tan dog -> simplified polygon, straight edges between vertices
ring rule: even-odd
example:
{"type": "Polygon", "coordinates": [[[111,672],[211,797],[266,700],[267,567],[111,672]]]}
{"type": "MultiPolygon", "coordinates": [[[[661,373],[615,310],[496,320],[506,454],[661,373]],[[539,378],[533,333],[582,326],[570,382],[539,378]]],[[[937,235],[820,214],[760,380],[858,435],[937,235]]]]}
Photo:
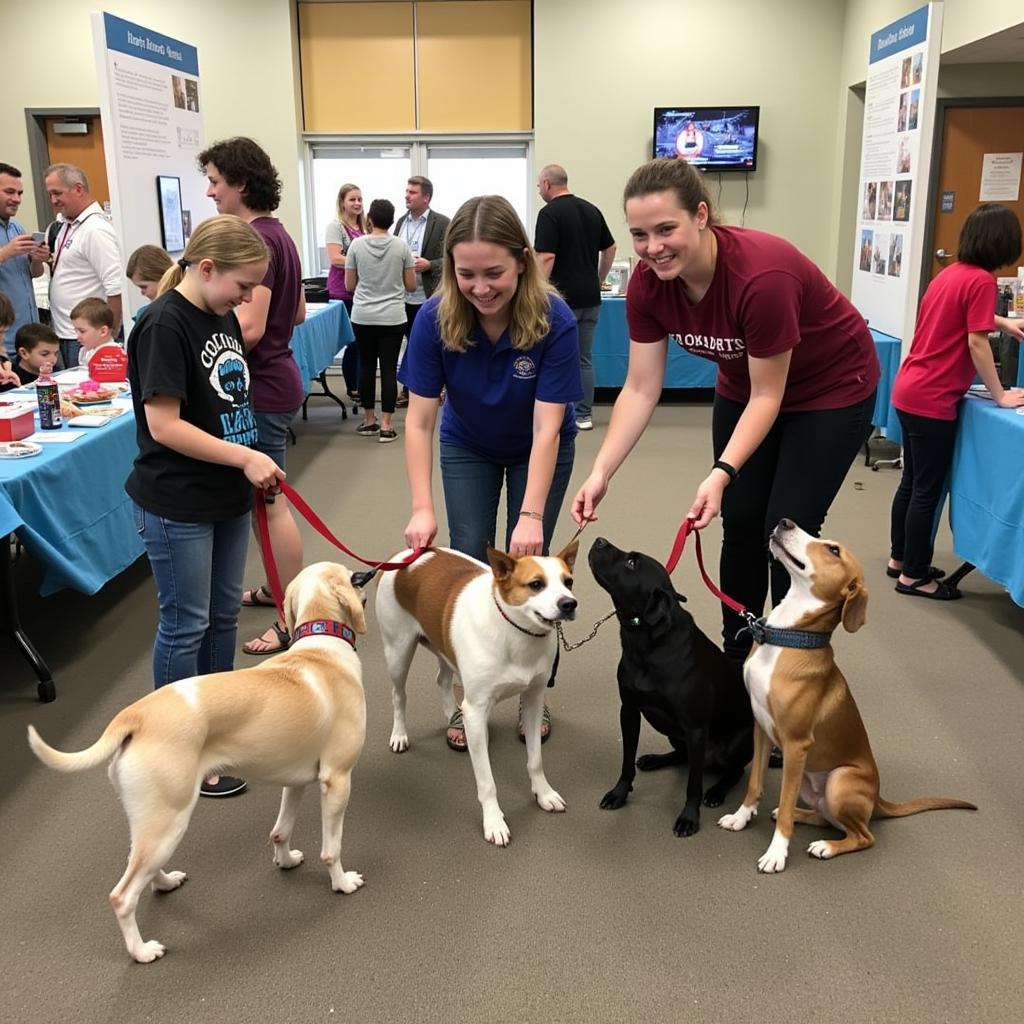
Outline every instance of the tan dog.
{"type": "MultiPolygon", "coordinates": [[[[822,860],[869,847],[875,842],[869,826],[871,818],[901,817],[933,809],[956,808],[976,810],[975,805],[956,799],[926,798],[894,804],[880,797],[879,774],[861,717],[844,678],[836,664],[830,643],[810,650],[777,645],[790,638],[769,636],[755,646],[745,665],[744,675],[755,718],[754,754],[747,794],[740,809],[719,819],[721,828],[741,831],[757,813],[771,744],[783,748],[783,779],[773,839],[757,864],[761,872],[779,872],[785,868],[794,822],[838,829],[845,834],[843,839],[813,841],[806,852],[822,860]],[[807,807],[797,808],[798,797],[807,807]]],[[[868,594],[861,565],[837,542],[813,538],[784,518],[771,535],[770,550],[786,566],[792,580],[789,592],[767,618],[768,628],[828,635],[841,624],[851,634],[865,625],[868,594]]]]}
{"type": "Polygon", "coordinates": [[[94,745],[78,753],[63,753],[47,745],[31,725],[27,733],[32,750],[48,767],[67,772],[85,770],[111,758],[108,773],[130,820],[131,847],[127,870],[109,895],[130,955],[139,962],[151,962],[166,952],[161,942],[142,940],[135,918],[139,896],[151,880],[155,891],[171,891],[186,881],[185,872],[164,870],[188,826],[202,780],[213,772],[232,770],[246,777],[284,787],[279,815],[271,833],[274,863],[283,870],[301,864],[304,855],[289,845],[305,785],[320,782],[323,830],[322,861],[327,865],[333,890],[351,894],[364,884],[359,873],[343,870],[340,856],[344,814],[350,797],[350,778],[365,739],[365,704],[360,667],[352,632],[365,633],[364,600],[344,566],[323,562],[305,568],[288,587],[284,603],[287,628],[294,638],[290,649],[255,667],[182,680],[156,690],[117,714],[94,745]]]}
{"type": "Polygon", "coordinates": [[[544,776],[541,752],[541,727],[544,689],[551,673],[557,650],[556,624],[574,618],[577,602],[570,592],[578,542],[574,541],[556,556],[525,556],[518,559],[488,548],[489,565],[449,549],[431,549],[408,568],[384,574],[378,586],[375,607],[393,687],[394,724],[389,747],[399,753],[409,748],[405,715],[407,674],[417,646],[422,644],[436,656],[446,725],[456,708],[452,690],[455,674],[464,688],[463,714],[466,738],[483,813],[484,835],[487,841],[503,847],[510,842],[510,831],[499,805],[488,753],[488,719],[496,702],[511,697],[521,697],[528,772],[537,803],[548,812],[564,812],[566,804],[544,776]]]}

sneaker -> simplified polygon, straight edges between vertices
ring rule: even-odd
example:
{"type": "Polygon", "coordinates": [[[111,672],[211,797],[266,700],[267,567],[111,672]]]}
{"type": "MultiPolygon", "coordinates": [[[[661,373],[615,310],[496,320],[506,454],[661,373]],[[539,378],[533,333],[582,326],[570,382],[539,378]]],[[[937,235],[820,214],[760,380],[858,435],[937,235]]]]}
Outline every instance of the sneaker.
{"type": "Polygon", "coordinates": [[[577,426],[580,431],[589,431],[593,429],[593,425],[592,421],[588,416],[588,418],[577,419],[577,426]]]}
{"type": "Polygon", "coordinates": [[[376,421],[370,424],[363,423],[358,427],[356,429],[356,434],[362,436],[375,436],[380,433],[380,426],[376,421]]]}
{"type": "Polygon", "coordinates": [[[226,797],[240,794],[246,790],[247,786],[246,781],[240,778],[221,775],[216,783],[211,783],[205,780],[200,785],[200,795],[206,797],[226,797]]]}
{"type": "Polygon", "coordinates": [[[384,429],[379,431],[379,443],[389,443],[397,440],[398,436],[397,432],[393,429],[384,429]]]}

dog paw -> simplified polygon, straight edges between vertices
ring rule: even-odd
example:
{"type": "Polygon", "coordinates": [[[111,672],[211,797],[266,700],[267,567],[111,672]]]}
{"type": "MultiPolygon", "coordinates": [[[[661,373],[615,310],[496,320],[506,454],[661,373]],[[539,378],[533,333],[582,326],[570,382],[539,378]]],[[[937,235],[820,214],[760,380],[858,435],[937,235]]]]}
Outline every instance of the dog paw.
{"type": "Polygon", "coordinates": [[[756,815],[756,808],[750,808],[745,805],[742,805],[736,812],[724,815],[718,819],[717,823],[721,828],[737,832],[743,830],[756,815]]]}
{"type": "Polygon", "coordinates": [[[603,796],[598,807],[602,809],[619,809],[627,803],[628,795],[632,790],[632,786],[619,784],[603,796]]]}
{"type": "Polygon", "coordinates": [[[673,832],[676,837],[687,838],[696,834],[699,830],[700,826],[699,817],[691,816],[684,812],[677,819],[673,827],[673,832]]]}
{"type": "Polygon", "coordinates": [[[713,808],[721,806],[724,802],[727,791],[724,792],[712,786],[705,794],[703,800],[703,805],[707,807],[713,808]]]}
{"type": "Polygon", "coordinates": [[[151,885],[154,892],[170,892],[180,887],[187,880],[187,874],[182,871],[170,871],[172,872],[160,871],[152,881],[151,885]]]}
{"type": "Polygon", "coordinates": [[[763,873],[778,873],[784,870],[788,855],[788,840],[776,834],[765,853],[758,859],[758,870],[763,873]]]}
{"type": "Polygon", "coordinates": [[[150,963],[164,956],[166,952],[166,947],[158,941],[152,940],[141,944],[141,946],[131,952],[131,956],[136,962],[143,963],[150,963]]]}
{"type": "Polygon", "coordinates": [[[539,806],[547,812],[558,813],[566,811],[566,803],[559,793],[551,789],[545,792],[537,794],[536,799],[539,806]]]}
{"type": "Polygon", "coordinates": [[[502,815],[490,822],[485,822],[484,827],[484,836],[487,842],[499,847],[504,847],[510,844],[511,838],[510,830],[503,816],[502,815]]]}
{"type": "Polygon", "coordinates": [[[393,732],[389,741],[389,746],[392,751],[396,753],[404,752],[409,749],[409,743],[408,736],[404,733],[393,732]]]}
{"type": "Polygon", "coordinates": [[[273,861],[275,865],[284,870],[295,868],[303,862],[304,856],[301,850],[290,850],[284,847],[275,848],[273,861]]]}
{"type": "Polygon", "coordinates": [[[831,859],[834,855],[831,842],[822,840],[811,842],[807,849],[808,854],[819,859],[831,859]]]}
{"type": "Polygon", "coordinates": [[[332,890],[336,892],[340,892],[344,894],[351,894],[355,892],[364,885],[364,879],[360,873],[353,871],[343,871],[338,879],[332,878],[332,890]]]}
{"type": "Polygon", "coordinates": [[[636,759],[636,767],[641,771],[648,772],[658,770],[678,762],[678,759],[671,754],[645,754],[636,759]]]}

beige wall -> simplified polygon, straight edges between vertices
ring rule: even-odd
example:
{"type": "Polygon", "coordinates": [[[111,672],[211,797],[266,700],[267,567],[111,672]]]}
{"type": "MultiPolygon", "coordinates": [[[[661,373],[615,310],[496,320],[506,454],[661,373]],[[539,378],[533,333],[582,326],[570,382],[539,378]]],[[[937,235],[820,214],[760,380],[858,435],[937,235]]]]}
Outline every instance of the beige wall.
{"type": "MultiPolygon", "coordinates": [[[[2,41],[6,57],[0,108],[0,159],[16,165],[27,175],[30,168],[24,109],[98,107],[99,101],[90,19],[91,11],[103,10],[196,46],[199,51],[204,127],[207,142],[237,134],[251,135],[267,150],[284,179],[284,195],[279,214],[296,240],[301,237],[300,167],[301,159],[296,101],[297,64],[292,26],[293,5],[285,0],[0,0],[3,10],[2,41]]],[[[38,215],[31,189],[27,189],[19,219],[32,226],[51,219],[49,209],[38,215]]]]}

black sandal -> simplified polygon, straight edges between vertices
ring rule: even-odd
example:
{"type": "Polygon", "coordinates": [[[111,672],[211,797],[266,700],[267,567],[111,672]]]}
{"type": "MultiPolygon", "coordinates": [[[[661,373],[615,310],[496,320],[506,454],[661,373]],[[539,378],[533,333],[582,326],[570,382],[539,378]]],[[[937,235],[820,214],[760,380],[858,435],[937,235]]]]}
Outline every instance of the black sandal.
{"type": "Polygon", "coordinates": [[[290,642],[290,636],[287,630],[280,627],[276,619],[270,627],[257,637],[245,643],[242,648],[243,652],[248,655],[258,657],[266,657],[281,653],[288,649],[290,642]],[[264,634],[272,629],[275,634],[279,646],[263,651],[251,650],[249,645],[258,642],[269,643],[264,638],[264,634]]]}
{"type": "Polygon", "coordinates": [[[257,587],[243,591],[241,603],[242,607],[262,607],[273,608],[277,606],[272,593],[264,582],[257,587]]]}
{"type": "MultiPolygon", "coordinates": [[[[928,579],[941,579],[946,575],[944,571],[935,566],[929,566],[926,577],[928,579]]],[[[898,579],[903,572],[903,568],[898,568],[886,567],[886,574],[889,578],[898,579]]]]}
{"type": "Polygon", "coordinates": [[[896,593],[926,598],[941,601],[949,601],[960,599],[963,595],[959,590],[944,583],[936,581],[937,587],[933,593],[919,589],[934,580],[927,578],[917,580],[909,586],[898,581],[894,589],[896,593]]]}

